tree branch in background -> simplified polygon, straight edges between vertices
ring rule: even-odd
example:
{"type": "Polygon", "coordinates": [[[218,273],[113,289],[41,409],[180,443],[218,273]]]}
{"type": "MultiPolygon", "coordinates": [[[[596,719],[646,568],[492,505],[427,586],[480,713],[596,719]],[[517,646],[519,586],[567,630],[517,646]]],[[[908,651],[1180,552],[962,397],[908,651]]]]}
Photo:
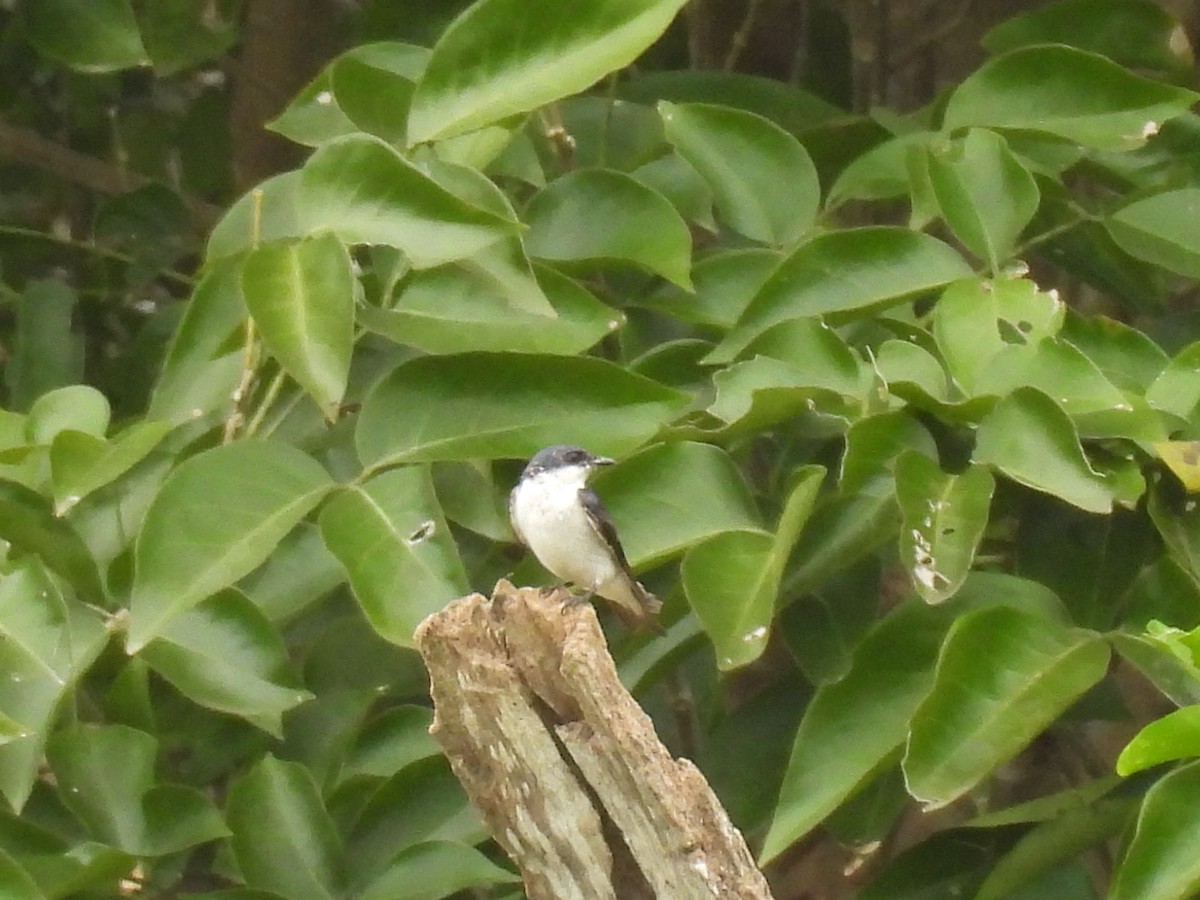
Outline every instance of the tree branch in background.
{"type": "Polygon", "coordinates": [[[650,719],[622,685],[591,605],[565,602],[569,594],[516,588],[502,579],[489,599],[477,594],[462,598],[421,623],[415,638],[429,672],[436,712],[432,733],[499,844],[521,868],[530,900],[671,898],[771,898],[771,893],[743,840],[698,769],[690,761],[674,759],[659,740],[650,719]]]}

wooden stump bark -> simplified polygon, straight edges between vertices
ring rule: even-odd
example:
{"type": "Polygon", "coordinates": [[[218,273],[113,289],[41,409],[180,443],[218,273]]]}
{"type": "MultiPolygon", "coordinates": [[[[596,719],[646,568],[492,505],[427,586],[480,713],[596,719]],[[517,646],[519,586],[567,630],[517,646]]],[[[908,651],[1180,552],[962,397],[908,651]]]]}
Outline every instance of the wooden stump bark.
{"type": "Polygon", "coordinates": [[[530,900],[618,900],[714,898],[770,898],[769,888],[743,840],[698,769],[688,760],[674,759],[658,739],[651,721],[621,683],[592,606],[565,602],[565,593],[516,588],[501,580],[490,599],[478,594],[459,599],[421,623],[415,639],[428,669],[436,712],[431,731],[496,840],[521,869],[530,900]]]}

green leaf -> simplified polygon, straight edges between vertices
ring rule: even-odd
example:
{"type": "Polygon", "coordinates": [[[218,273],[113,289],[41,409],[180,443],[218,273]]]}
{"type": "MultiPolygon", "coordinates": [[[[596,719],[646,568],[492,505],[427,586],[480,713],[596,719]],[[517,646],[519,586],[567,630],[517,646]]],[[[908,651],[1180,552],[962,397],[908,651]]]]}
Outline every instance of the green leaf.
{"type": "Polygon", "coordinates": [[[872,629],[856,649],[850,671],[838,682],[819,687],[799,726],[773,818],[763,843],[759,863],[768,863],[811,830],[893,758],[907,735],[909,719],[932,683],[934,661],[947,624],[940,610],[912,602],[898,607],[872,629]]]}
{"type": "Polygon", "coordinates": [[[646,442],[686,405],[686,396],[600,359],[509,353],[467,353],[458,355],[417,358],[404,363],[377,384],[367,396],[358,423],[356,442],[360,456],[369,467],[398,462],[529,456],[548,444],[570,442],[589,447],[593,452],[621,455],[646,442]]]}
{"type": "Polygon", "coordinates": [[[1049,397],[1034,388],[1021,388],[1001,400],[979,424],[974,455],[975,462],[990,464],[1017,482],[1060,498],[1087,511],[1109,513],[1117,496],[1106,478],[1094,470],[1084,454],[1074,427],[1066,413],[1049,397]]]}
{"type": "Polygon", "coordinates": [[[565,18],[555,0],[482,0],[456,19],[439,39],[412,100],[407,136],[411,145],[465,133],[585,90],[604,76],[632,62],[660,36],[683,5],[684,0],[581,0],[565,18]]]}
{"type": "Polygon", "coordinates": [[[847,431],[839,476],[840,492],[846,496],[852,496],[862,490],[876,477],[893,472],[898,458],[903,452],[910,449],[923,454],[933,460],[937,459],[937,446],[929,432],[909,410],[898,410],[864,417],[854,422],[847,431]]]}
{"type": "Polygon", "coordinates": [[[342,782],[363,775],[389,778],[406,766],[419,760],[438,755],[441,751],[428,732],[434,718],[432,711],[423,706],[405,705],[387,710],[364,726],[357,736],[353,747],[347,752],[339,777],[342,782]]]}
{"type": "Polygon", "coordinates": [[[535,195],[525,212],[530,229],[524,241],[531,256],[556,261],[624,261],[641,267],[691,291],[689,272],[692,246],[689,228],[667,199],[624,173],[606,169],[586,169],[573,171],[559,178],[535,195]]]}
{"type": "Polygon", "coordinates": [[[1200,410],[1200,378],[1195,377],[1200,370],[1200,343],[1194,343],[1180,350],[1145,392],[1146,399],[1153,407],[1179,416],[1185,419],[1193,419],[1200,410]]]}
{"type": "Polygon", "coordinates": [[[706,360],[711,363],[726,363],[738,358],[753,339],[775,324],[790,319],[825,314],[840,320],[855,318],[898,303],[912,295],[972,274],[958,253],[936,239],[901,228],[871,227],[827,233],[802,245],[781,263],[746,309],[736,326],[706,360]]]}
{"type": "Polygon", "coordinates": [[[1016,16],[991,29],[983,39],[983,44],[990,53],[998,53],[1029,45],[1059,43],[1098,53],[1134,70],[1156,69],[1177,76],[1190,71],[1192,63],[1188,50],[1178,44],[1179,23],[1168,10],[1148,0],[1061,0],[1016,16]]]}
{"type": "Polygon", "coordinates": [[[823,467],[807,466],[797,473],[774,535],[753,531],[725,531],[693,548],[685,558],[682,567],[683,584],[690,604],[713,642],[720,668],[726,670],[746,665],[759,657],[766,646],[785,564],[792,549],[813,508],[825,474],[823,467]]]}
{"type": "Polygon", "coordinates": [[[1196,583],[1200,585],[1200,512],[1193,501],[1177,502],[1167,490],[1160,486],[1150,493],[1147,510],[1154,525],[1162,537],[1170,556],[1196,583]]]}
{"type": "Polygon", "coordinates": [[[78,816],[93,837],[133,855],[154,856],[176,852],[229,834],[214,807],[199,791],[175,785],[155,784],[155,761],[159,743],[154,736],[120,725],[77,725],[54,733],[47,746],[47,755],[64,803],[78,816]]]}
{"type": "Polygon", "coordinates": [[[1126,776],[1165,762],[1192,757],[1200,756],[1200,706],[1194,705],[1173,711],[1143,727],[1122,751],[1116,762],[1116,773],[1126,776]]]}
{"type": "Polygon", "coordinates": [[[1041,292],[1033,281],[1024,279],[970,280],[955,283],[944,291],[933,311],[933,332],[939,351],[956,383],[969,397],[985,393],[984,385],[991,375],[989,367],[993,359],[1003,352],[1016,353],[1060,333],[1067,307],[1053,293],[1041,292]]]}
{"type": "Polygon", "coordinates": [[[331,86],[336,102],[358,129],[375,135],[393,144],[401,143],[405,140],[407,116],[416,81],[424,70],[430,55],[428,48],[397,42],[378,42],[357,47],[339,57],[330,67],[331,86]]]}
{"type": "Polygon", "coordinates": [[[1134,256],[1190,278],[1200,277],[1200,188],[1183,188],[1162,192],[1131,202],[1110,215],[1103,222],[1113,238],[1122,249],[1134,256]]]}
{"type": "Polygon", "coordinates": [[[1101,315],[1083,315],[1069,309],[1060,337],[1079,349],[1097,366],[1108,380],[1120,389],[1143,396],[1168,366],[1169,358],[1160,346],[1145,333],[1114,319],[1101,315]]]}
{"type": "Polygon", "coordinates": [[[332,822],[322,803],[317,787],[309,771],[298,763],[280,760],[268,753],[249,772],[230,787],[226,813],[232,835],[230,842],[240,870],[249,886],[270,891],[290,900],[333,900],[341,895],[342,871],[342,848],[332,822]]]}
{"type": "Polygon", "coordinates": [[[787,577],[785,590],[791,595],[813,590],[821,586],[831,577],[871,553],[896,536],[898,510],[889,479],[885,483],[881,478],[865,485],[856,493],[835,496],[819,506],[797,544],[787,577]]]}
{"type": "Polygon", "coordinates": [[[1200,886],[1200,763],[1193,763],[1168,774],[1157,782],[1146,794],[1134,833],[1112,883],[1109,896],[1113,900],[1188,900],[1200,886]]]}
{"type": "Polygon", "coordinates": [[[72,320],[77,301],[76,293],[65,282],[55,279],[29,281],[16,303],[16,325],[10,357],[4,367],[4,380],[9,392],[8,405],[15,410],[27,410],[36,399],[49,390],[82,381],[84,372],[84,346],[82,337],[72,331],[72,320]]]}
{"type": "Polygon", "coordinates": [[[908,194],[910,190],[909,155],[919,149],[923,152],[935,135],[929,132],[919,131],[894,136],[873,147],[850,162],[840,173],[830,190],[827,206],[835,208],[850,200],[878,200],[896,198],[908,194]]]}
{"type": "Polygon", "coordinates": [[[301,175],[299,171],[289,171],[266,179],[233,203],[211,231],[206,249],[206,260],[212,263],[264,243],[301,237],[307,231],[299,214],[297,198],[301,190],[301,175]]]}
{"type": "Polygon", "coordinates": [[[691,271],[694,294],[672,285],[667,286],[646,301],[650,305],[684,321],[716,326],[726,329],[732,327],[782,258],[777,252],[763,248],[718,251],[697,261],[691,271]]]}
{"type": "Polygon", "coordinates": [[[65,430],[73,430],[102,439],[108,428],[111,415],[111,408],[105,396],[96,389],[84,384],[78,384],[52,390],[39,397],[31,406],[26,426],[28,439],[31,443],[49,445],[58,433],[65,430]]]}
{"type": "Polygon", "coordinates": [[[107,644],[110,636],[100,616],[61,590],[61,586],[38,567],[28,563],[12,570],[0,582],[0,670],[8,674],[0,682],[0,713],[23,726],[23,737],[0,745],[0,791],[13,809],[20,810],[30,795],[44,757],[44,745],[62,699],[69,694],[80,675],[89,668],[107,644]]]}
{"type": "Polygon", "coordinates": [[[940,603],[953,596],[966,578],[987,525],[994,480],[986,466],[970,466],[960,475],[945,474],[933,459],[915,450],[906,450],[895,462],[896,491],[903,518],[900,534],[900,556],[918,593],[929,603],[940,603]]]}
{"type": "Polygon", "coordinates": [[[345,573],[337,559],[328,551],[315,524],[302,522],[278,543],[265,563],[239,582],[238,587],[272,623],[288,622],[312,603],[345,582],[345,573]]]}
{"type": "Polygon", "coordinates": [[[1037,210],[1040,195],[1033,177],[1012,152],[1003,138],[995,133],[981,128],[972,128],[961,138],[929,148],[929,173],[930,183],[944,219],[957,236],[974,254],[987,262],[994,274],[1011,254],[1018,238],[1037,210]]]}
{"type": "Polygon", "coordinates": [[[434,491],[428,466],[408,466],[388,471],[339,494],[321,511],[320,526],[324,541],[345,567],[355,594],[373,628],[387,640],[411,648],[414,629],[426,616],[442,608],[447,602],[468,592],[467,578],[434,491]]]}
{"type": "Polygon", "coordinates": [[[329,142],[314,152],[302,169],[295,199],[298,215],[308,231],[331,229],[346,243],[384,244],[402,249],[415,267],[421,269],[468,257],[483,248],[517,232],[518,223],[471,204],[447,190],[382,141],[363,135],[352,135],[329,142]]]}
{"type": "Polygon", "coordinates": [[[170,620],[161,634],[141,649],[140,657],[184,695],[205,707],[241,717],[277,737],[282,737],[282,714],[313,695],[288,683],[286,653],[282,640],[261,613],[239,593],[229,590],[217,594],[170,620]]]}
{"type": "Polygon", "coordinates": [[[336,418],[336,408],[346,390],[353,342],[354,295],[356,285],[350,257],[340,240],[329,233],[296,243],[263,245],[251,251],[243,263],[241,286],[246,305],[270,354],[313,397],[329,420],[336,418]]]}
{"type": "Polygon", "coordinates": [[[134,424],[111,441],[107,442],[78,431],[62,431],[55,436],[50,453],[51,476],[55,515],[60,517],[89,495],[115,481],[147,456],[174,427],[170,422],[142,421],[134,424]]]}
{"type": "Polygon", "coordinates": [[[676,442],[650,446],[595,478],[594,485],[612,514],[629,559],[635,567],[649,567],[723,531],[762,531],[761,519],[745,481],[727,452],[713,445],[688,442],[676,442]]]}
{"type": "Polygon", "coordinates": [[[105,594],[97,564],[78,533],[70,523],[54,514],[47,499],[20,484],[0,480],[0,538],[10,543],[14,548],[37,555],[48,568],[65,579],[92,602],[100,601],[105,594]]]}
{"type": "Polygon", "coordinates": [[[939,658],[934,685],[913,716],[904,769],[910,794],[930,805],[942,806],[956,799],[1030,743],[1086,690],[1105,676],[1110,654],[1107,643],[1095,632],[1064,628],[1045,618],[1002,605],[968,613],[957,620],[947,636],[939,658]]]}
{"type": "Polygon", "coordinates": [[[431,841],[414,845],[400,852],[381,875],[366,885],[358,896],[363,900],[391,900],[401,896],[409,900],[437,900],[455,893],[494,884],[520,883],[520,877],[494,863],[477,850],[469,846],[445,841],[431,841]]]}
{"type": "Polygon", "coordinates": [[[733,229],[757,241],[774,245],[790,244],[813,226],[820,198],[820,188],[815,168],[806,150],[792,135],[768,120],[740,109],[702,104],[675,105],[664,101],[658,105],[668,140],[711,186],[720,215],[733,229]]]}
{"type": "Polygon", "coordinates": [[[514,308],[505,295],[496,289],[491,280],[468,268],[453,264],[416,273],[409,281],[392,308],[385,310],[364,306],[357,311],[359,322],[370,330],[429,353],[452,353],[472,351],[508,351],[575,355],[588,349],[624,324],[624,314],[598,301],[592,294],[576,282],[548,268],[539,268],[537,275],[554,317],[514,308]]]}
{"type": "Polygon", "coordinates": [[[74,69],[88,73],[110,72],[149,64],[150,60],[142,42],[134,12],[129,0],[40,0],[35,3],[22,4],[20,11],[29,40],[45,55],[74,69]]]}
{"type": "Polygon", "coordinates": [[[169,620],[242,577],[262,563],[284,536],[321,500],[332,484],[327,474],[312,458],[287,444],[244,441],[213,448],[183,462],[166,481],[147,511],[135,547],[136,570],[131,594],[127,652],[134,653],[162,632],[169,620]]]}
{"type": "Polygon", "coordinates": [[[0,894],[11,900],[46,900],[46,895],[41,891],[31,875],[6,851],[0,850],[0,894]]]}
{"type": "Polygon", "coordinates": [[[946,107],[942,126],[949,131],[974,126],[1028,130],[1052,134],[1096,149],[1128,150],[1140,146],[1157,131],[1163,121],[1183,114],[1198,98],[1195,93],[1137,76],[1099,55],[1059,45],[1024,47],[991,59],[953,90],[946,107]]]}

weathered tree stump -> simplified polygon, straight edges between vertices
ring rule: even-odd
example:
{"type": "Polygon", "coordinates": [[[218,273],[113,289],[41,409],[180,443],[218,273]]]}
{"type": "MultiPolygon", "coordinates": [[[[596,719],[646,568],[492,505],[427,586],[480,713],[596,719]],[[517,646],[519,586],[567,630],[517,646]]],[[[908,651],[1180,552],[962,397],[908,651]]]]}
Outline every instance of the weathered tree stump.
{"type": "Polygon", "coordinates": [[[674,759],[659,740],[650,719],[621,684],[593,608],[588,604],[564,604],[564,594],[516,588],[502,579],[489,599],[477,594],[460,599],[421,623],[415,638],[429,672],[436,711],[431,731],[496,840],[521,869],[530,900],[618,900],[713,898],[770,898],[769,888],[743,840],[698,769],[689,760],[674,759]]]}

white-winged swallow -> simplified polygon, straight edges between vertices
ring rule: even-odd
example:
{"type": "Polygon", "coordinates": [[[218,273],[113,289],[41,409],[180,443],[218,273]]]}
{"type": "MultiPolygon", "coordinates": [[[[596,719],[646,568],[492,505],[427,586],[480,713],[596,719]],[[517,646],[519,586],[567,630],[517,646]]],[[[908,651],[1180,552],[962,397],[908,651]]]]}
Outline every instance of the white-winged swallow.
{"type": "Polygon", "coordinates": [[[614,463],[612,459],[596,456],[581,448],[569,445],[554,445],[541,450],[529,460],[509,498],[510,521],[519,540],[530,549],[543,566],[559,579],[586,592],[585,597],[596,595],[610,602],[625,625],[631,629],[646,628],[662,633],[657,618],[662,603],[634,578],[609,513],[587,481],[596,468],[614,463]]]}

